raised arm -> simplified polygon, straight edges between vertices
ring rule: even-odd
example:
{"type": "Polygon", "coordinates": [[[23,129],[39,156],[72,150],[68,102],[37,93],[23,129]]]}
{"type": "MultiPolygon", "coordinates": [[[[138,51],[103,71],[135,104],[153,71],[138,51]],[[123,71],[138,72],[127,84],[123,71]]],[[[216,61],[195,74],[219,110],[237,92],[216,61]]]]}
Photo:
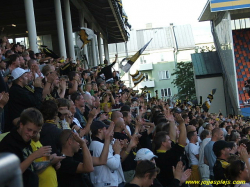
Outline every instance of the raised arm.
{"type": "Polygon", "coordinates": [[[174,117],[172,113],[171,113],[169,108],[167,107],[165,110],[165,115],[166,119],[170,122],[169,127],[169,136],[172,141],[176,142],[176,127],[174,117]]]}
{"type": "Polygon", "coordinates": [[[85,135],[87,135],[89,133],[90,129],[90,127],[94,119],[97,114],[97,110],[95,108],[93,109],[89,112],[88,119],[87,123],[85,127],[85,135]]]}
{"type": "Polygon", "coordinates": [[[104,146],[101,154],[100,157],[92,157],[94,167],[95,166],[103,165],[107,164],[107,160],[109,151],[109,147],[111,140],[112,135],[113,137],[114,124],[115,123],[111,122],[109,127],[107,131],[105,133],[105,137],[104,146]]]}
{"type": "Polygon", "coordinates": [[[92,157],[88,148],[86,144],[85,140],[81,139],[77,133],[74,133],[73,136],[76,142],[78,142],[82,148],[83,160],[82,162],[78,164],[77,170],[76,173],[88,173],[93,171],[94,169],[92,161],[92,157]]]}
{"type": "Polygon", "coordinates": [[[185,124],[183,118],[182,119],[181,114],[177,114],[176,116],[176,120],[179,125],[180,135],[179,134],[179,139],[178,143],[183,146],[187,145],[186,144],[186,140],[187,136],[185,124]]]}

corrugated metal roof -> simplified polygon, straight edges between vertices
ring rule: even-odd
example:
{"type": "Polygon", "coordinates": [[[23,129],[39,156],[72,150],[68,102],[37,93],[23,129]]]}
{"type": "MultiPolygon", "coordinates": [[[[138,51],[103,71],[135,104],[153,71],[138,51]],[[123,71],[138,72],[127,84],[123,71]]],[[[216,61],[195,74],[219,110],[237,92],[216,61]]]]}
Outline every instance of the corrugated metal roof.
{"type": "Polygon", "coordinates": [[[146,49],[147,50],[166,49],[173,48],[173,39],[170,34],[171,34],[171,32],[169,28],[155,28],[153,29],[137,30],[137,38],[138,48],[140,48],[144,46],[152,37],[153,39],[149,45],[146,49]]]}
{"type": "Polygon", "coordinates": [[[179,50],[184,49],[195,48],[195,43],[193,34],[192,30],[191,25],[181,25],[179,26],[174,26],[174,30],[176,39],[177,41],[177,45],[179,50]]]}
{"type": "Polygon", "coordinates": [[[217,51],[213,52],[208,52],[191,54],[192,61],[194,68],[194,74],[197,76],[207,75],[222,74],[222,69],[217,51]]]}
{"type": "MultiPolygon", "coordinates": [[[[127,42],[128,52],[137,51],[141,48],[152,38],[154,38],[153,39],[146,49],[145,51],[164,49],[170,49],[174,48],[174,39],[172,35],[171,27],[164,27],[160,28],[145,29],[139,30],[132,30],[130,33],[130,40],[127,42]]],[[[181,25],[179,26],[174,26],[174,30],[178,48],[180,50],[193,48],[195,47],[195,43],[191,25],[181,25]]],[[[110,53],[114,53],[116,52],[116,48],[115,44],[110,44],[109,47],[109,51],[110,53]]],[[[119,53],[125,53],[125,49],[123,46],[122,48],[118,48],[119,53]]]]}

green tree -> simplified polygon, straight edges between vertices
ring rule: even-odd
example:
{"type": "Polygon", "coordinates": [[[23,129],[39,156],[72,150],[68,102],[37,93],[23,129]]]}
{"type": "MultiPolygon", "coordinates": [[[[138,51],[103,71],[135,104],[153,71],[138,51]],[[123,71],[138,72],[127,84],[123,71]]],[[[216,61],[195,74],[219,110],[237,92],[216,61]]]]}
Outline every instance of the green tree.
{"type": "Polygon", "coordinates": [[[177,67],[178,68],[174,69],[174,73],[170,74],[173,76],[175,75],[176,77],[171,83],[175,85],[176,86],[173,86],[178,88],[178,94],[177,96],[182,100],[186,99],[191,100],[196,99],[196,95],[194,79],[194,75],[192,62],[179,62],[178,64],[177,62],[177,67]]]}

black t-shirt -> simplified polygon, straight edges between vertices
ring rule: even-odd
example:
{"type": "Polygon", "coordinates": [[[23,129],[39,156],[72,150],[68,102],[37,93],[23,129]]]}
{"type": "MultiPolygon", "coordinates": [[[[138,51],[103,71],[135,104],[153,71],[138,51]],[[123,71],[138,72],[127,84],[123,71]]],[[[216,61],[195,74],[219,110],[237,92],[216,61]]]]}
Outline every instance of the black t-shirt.
{"type": "Polygon", "coordinates": [[[171,184],[172,180],[174,180],[173,172],[172,170],[172,166],[176,167],[176,166],[179,160],[180,162],[180,157],[182,156],[184,151],[184,147],[183,147],[178,144],[174,144],[171,149],[165,152],[162,152],[158,151],[155,155],[159,157],[155,159],[157,167],[161,168],[160,169],[160,173],[157,176],[157,178],[163,186],[166,186],[171,184]]]}
{"type": "Polygon", "coordinates": [[[59,129],[56,124],[49,123],[45,123],[40,133],[40,142],[41,142],[43,146],[51,146],[52,150],[52,153],[50,154],[57,153],[57,155],[60,155],[61,145],[60,147],[59,138],[60,134],[62,131],[62,129],[59,129]]]}
{"type": "MultiPolygon", "coordinates": [[[[10,133],[6,135],[0,143],[0,153],[7,152],[15,154],[20,160],[20,162],[22,162],[32,153],[30,147],[30,140],[29,142],[25,142],[15,128],[10,133]]],[[[32,164],[25,170],[22,175],[23,177],[23,183],[24,187],[38,187],[38,177],[36,173],[34,171],[32,164]]]]}
{"type": "MultiPolygon", "coordinates": [[[[229,165],[230,164],[226,161],[221,159],[216,158],[218,159],[216,161],[213,168],[214,176],[214,180],[221,180],[225,181],[227,179],[225,175],[226,169],[229,165]]],[[[216,186],[220,186],[221,187],[226,185],[218,184],[220,185],[216,185],[216,186]]]]}
{"type": "Polygon", "coordinates": [[[127,139],[129,142],[129,139],[127,135],[123,133],[118,132],[114,132],[114,138],[117,139],[122,140],[127,139]]]}
{"type": "Polygon", "coordinates": [[[152,145],[151,141],[152,137],[152,133],[150,134],[149,135],[146,129],[144,132],[140,132],[141,136],[142,135],[139,139],[139,141],[141,148],[147,148],[151,150],[152,150],[152,145]]]}
{"type": "Polygon", "coordinates": [[[67,98],[68,100],[69,93],[69,89],[73,87],[72,83],[69,81],[70,82],[66,82],[68,83],[68,87],[66,89],[64,98],[67,98]]]}
{"type": "Polygon", "coordinates": [[[141,186],[134,184],[128,183],[123,187],[139,187],[141,186]]]}
{"type": "Polygon", "coordinates": [[[43,89],[41,88],[35,88],[34,93],[31,92],[17,84],[13,84],[10,89],[9,92],[8,112],[9,119],[10,124],[6,125],[5,128],[5,132],[8,131],[10,131],[13,127],[12,121],[16,118],[20,117],[21,112],[25,109],[32,107],[35,107],[39,109],[42,101],[42,95],[43,89]]]}
{"type": "Polygon", "coordinates": [[[83,178],[83,174],[81,173],[76,173],[77,169],[78,166],[80,162],[71,157],[66,156],[66,158],[61,161],[61,166],[59,170],[57,171],[58,187],[85,187],[85,183],[83,178]]]}
{"type": "Polygon", "coordinates": [[[115,62],[113,62],[113,63],[101,69],[101,71],[97,74],[100,75],[103,73],[105,76],[105,80],[107,80],[111,78],[113,78],[112,67],[114,66],[115,62]]]}

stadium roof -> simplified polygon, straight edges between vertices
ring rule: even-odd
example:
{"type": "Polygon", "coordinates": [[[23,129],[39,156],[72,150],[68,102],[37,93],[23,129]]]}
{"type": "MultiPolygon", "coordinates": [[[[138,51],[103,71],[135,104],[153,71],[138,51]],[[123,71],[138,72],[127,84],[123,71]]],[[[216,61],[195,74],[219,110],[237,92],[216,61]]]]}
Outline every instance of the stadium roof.
{"type": "MultiPolygon", "coordinates": [[[[73,32],[79,31],[80,20],[79,19],[79,9],[84,9],[85,22],[88,23],[88,28],[92,24],[94,24],[97,32],[101,32],[104,38],[108,39],[108,43],[113,43],[124,42],[128,40],[128,36],[127,32],[126,27],[122,18],[121,12],[121,8],[118,7],[116,0],[105,0],[107,1],[99,0],[90,1],[86,0],[70,0],[71,15],[73,32]]],[[[0,28],[4,28],[4,34],[10,37],[22,37],[27,36],[27,29],[25,12],[24,1],[22,0],[15,0],[11,1],[5,1],[1,3],[0,20],[0,28]],[[13,28],[12,24],[17,25],[13,28]]],[[[34,11],[36,23],[37,35],[56,34],[57,32],[56,18],[55,11],[54,0],[33,0],[34,7],[34,11]]],[[[65,19],[64,12],[64,5],[63,0],[61,3],[63,20],[65,19]]]]}
{"type": "MultiPolygon", "coordinates": [[[[212,12],[210,6],[210,0],[208,0],[204,8],[201,13],[200,17],[197,19],[201,22],[202,21],[209,21],[215,19],[217,17],[217,13],[219,12],[212,12]]],[[[247,8],[243,9],[239,9],[233,10],[229,10],[231,17],[232,20],[244,18],[249,18],[250,12],[250,8],[247,8]]]]}

